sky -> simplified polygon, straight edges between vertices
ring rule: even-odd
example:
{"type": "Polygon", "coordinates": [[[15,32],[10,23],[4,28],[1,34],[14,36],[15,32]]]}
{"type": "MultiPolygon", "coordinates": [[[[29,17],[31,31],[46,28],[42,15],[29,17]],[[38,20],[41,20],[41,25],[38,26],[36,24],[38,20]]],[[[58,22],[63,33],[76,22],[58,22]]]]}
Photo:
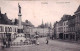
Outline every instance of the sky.
{"type": "Polygon", "coordinates": [[[17,18],[18,20],[18,3],[19,3],[21,7],[22,16],[22,20],[24,23],[25,20],[29,20],[33,25],[37,26],[41,24],[42,23],[42,19],[44,23],[50,23],[51,22],[53,26],[54,22],[59,21],[64,14],[73,15],[74,13],[77,9],[80,4],[80,1],[78,0],[23,0],[25,1],[19,0],[14,0],[16,1],[10,0],[0,0],[0,5],[2,14],[3,13],[7,13],[7,15],[9,19],[13,19],[17,18]]]}

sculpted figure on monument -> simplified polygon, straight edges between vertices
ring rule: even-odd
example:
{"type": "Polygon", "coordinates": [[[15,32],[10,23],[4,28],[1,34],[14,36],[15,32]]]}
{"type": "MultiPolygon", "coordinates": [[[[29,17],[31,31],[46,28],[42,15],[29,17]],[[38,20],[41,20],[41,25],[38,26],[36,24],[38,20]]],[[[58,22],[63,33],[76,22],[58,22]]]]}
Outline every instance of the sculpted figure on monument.
{"type": "Polygon", "coordinates": [[[20,14],[21,12],[21,7],[18,2],[19,12],[20,14]]]}

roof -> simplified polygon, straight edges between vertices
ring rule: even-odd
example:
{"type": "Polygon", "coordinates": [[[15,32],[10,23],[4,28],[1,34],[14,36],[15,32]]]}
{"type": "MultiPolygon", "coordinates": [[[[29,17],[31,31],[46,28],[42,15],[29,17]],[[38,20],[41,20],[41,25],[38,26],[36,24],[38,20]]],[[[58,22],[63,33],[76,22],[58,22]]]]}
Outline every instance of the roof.
{"type": "Polygon", "coordinates": [[[69,20],[73,19],[77,16],[74,15],[70,17],[67,19],[69,20]]]}
{"type": "Polygon", "coordinates": [[[64,16],[60,19],[64,21],[68,20],[69,17],[71,17],[71,15],[62,15],[64,16]]]}
{"type": "Polygon", "coordinates": [[[10,18],[9,20],[6,14],[5,12],[5,14],[1,14],[0,17],[1,15],[1,23],[0,24],[11,24],[10,18]]]}
{"type": "Polygon", "coordinates": [[[27,26],[33,26],[33,24],[29,21],[27,22],[22,22],[22,25],[27,26]]]}
{"type": "Polygon", "coordinates": [[[80,4],[79,6],[75,13],[80,11],[80,4]]]}

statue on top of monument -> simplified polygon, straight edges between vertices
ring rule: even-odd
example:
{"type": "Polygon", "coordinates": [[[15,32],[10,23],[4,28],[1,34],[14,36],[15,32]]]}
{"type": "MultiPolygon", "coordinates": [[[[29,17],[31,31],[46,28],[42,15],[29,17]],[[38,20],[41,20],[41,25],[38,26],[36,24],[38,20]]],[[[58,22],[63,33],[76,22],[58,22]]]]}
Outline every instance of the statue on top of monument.
{"type": "Polygon", "coordinates": [[[21,7],[18,2],[19,12],[20,14],[21,12],[21,7]]]}

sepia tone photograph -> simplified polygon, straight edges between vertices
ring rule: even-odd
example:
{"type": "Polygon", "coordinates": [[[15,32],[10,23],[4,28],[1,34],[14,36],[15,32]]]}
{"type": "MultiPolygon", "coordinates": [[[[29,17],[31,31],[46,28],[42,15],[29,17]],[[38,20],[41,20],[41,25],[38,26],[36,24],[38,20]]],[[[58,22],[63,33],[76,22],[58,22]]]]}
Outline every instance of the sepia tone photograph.
{"type": "Polygon", "coordinates": [[[0,0],[0,51],[80,51],[80,1],[78,0],[0,0]]]}

